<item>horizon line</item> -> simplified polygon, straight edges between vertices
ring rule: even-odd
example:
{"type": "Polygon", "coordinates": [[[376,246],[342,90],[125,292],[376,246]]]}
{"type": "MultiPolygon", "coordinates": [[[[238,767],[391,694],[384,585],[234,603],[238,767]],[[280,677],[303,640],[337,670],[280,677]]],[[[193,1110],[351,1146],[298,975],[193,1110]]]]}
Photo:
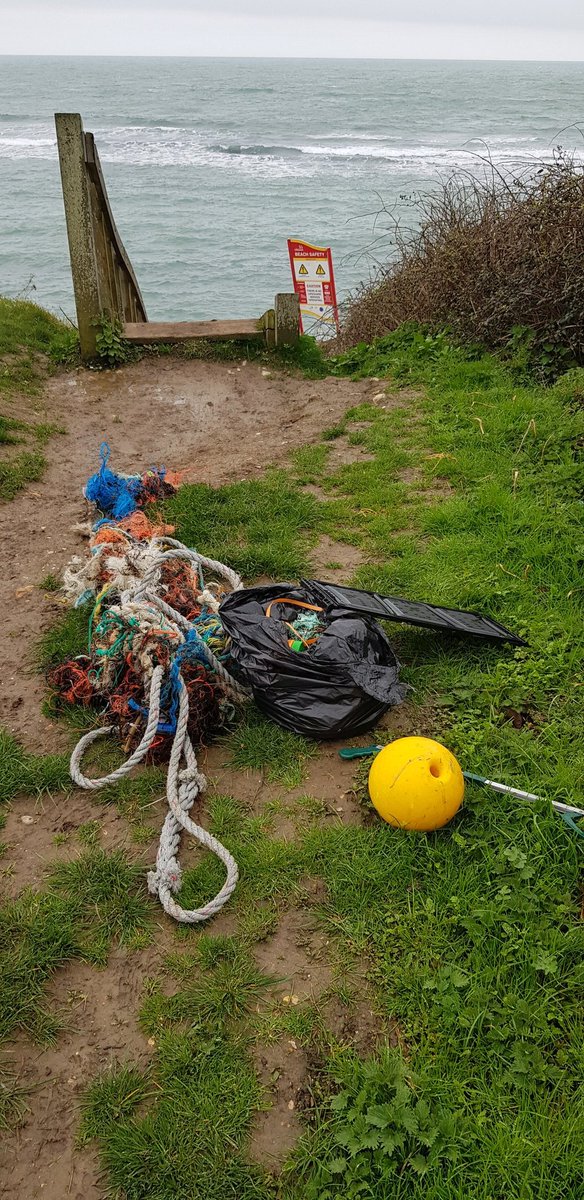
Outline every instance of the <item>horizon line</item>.
{"type": "Polygon", "coordinates": [[[293,62],[423,62],[446,63],[524,63],[558,65],[571,64],[584,64],[584,58],[569,58],[549,59],[545,58],[479,57],[432,57],[428,55],[410,56],[394,56],[310,55],[248,55],[226,54],[222,55],[208,54],[177,54],[173,53],[151,54],[90,54],[71,51],[59,54],[15,52],[0,54],[0,61],[7,59],[76,59],[99,60],[120,59],[153,60],[174,59],[186,61],[250,61],[293,62]]]}

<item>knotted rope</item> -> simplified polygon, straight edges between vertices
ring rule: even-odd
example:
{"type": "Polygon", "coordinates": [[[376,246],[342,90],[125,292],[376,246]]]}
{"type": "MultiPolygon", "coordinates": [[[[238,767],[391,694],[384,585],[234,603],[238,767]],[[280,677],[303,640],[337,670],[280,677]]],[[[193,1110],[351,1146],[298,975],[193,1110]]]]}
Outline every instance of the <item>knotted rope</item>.
{"type": "MultiPolygon", "coordinates": [[[[126,761],[107,776],[92,780],[82,772],[81,765],[85,751],[97,739],[112,732],[115,726],[108,725],[83,735],[71,756],[70,771],[73,781],[81,788],[96,790],[119,781],[144,759],[152,746],[159,725],[161,712],[161,691],[166,675],[173,671],[178,689],[178,717],[168,766],[166,792],[168,811],[161,831],[155,870],[148,874],[148,891],[158,896],[165,911],[178,922],[193,924],[202,922],[217,914],[232,894],[238,881],[238,867],[232,855],[219,841],[190,818],[189,813],[196,799],[206,788],[206,777],[199,771],[196,756],[188,731],[189,697],[180,669],[180,658],[166,667],[159,664],[151,667],[147,724],[140,743],[126,761]],[[182,908],[174,898],[181,886],[182,870],[177,856],[183,829],[223,861],[227,873],[224,885],[214,898],[201,908],[190,910],[182,908]]],[[[199,638],[195,625],[160,597],[157,593],[161,567],[170,559],[183,558],[191,562],[202,577],[203,567],[224,578],[235,591],[243,587],[241,579],[233,570],[218,561],[206,558],[173,539],[165,538],[164,542],[154,538],[156,553],[150,554],[141,578],[121,594],[119,610],[136,618],[152,619],[153,610],[164,614],[179,648],[189,636],[197,636],[199,649],[225,693],[238,701],[247,700],[249,693],[230,674],[203,639],[199,638]]],[[[209,588],[203,588],[202,597],[209,608],[217,611],[220,603],[209,588]]],[[[145,674],[150,669],[144,661],[145,674]]]]}

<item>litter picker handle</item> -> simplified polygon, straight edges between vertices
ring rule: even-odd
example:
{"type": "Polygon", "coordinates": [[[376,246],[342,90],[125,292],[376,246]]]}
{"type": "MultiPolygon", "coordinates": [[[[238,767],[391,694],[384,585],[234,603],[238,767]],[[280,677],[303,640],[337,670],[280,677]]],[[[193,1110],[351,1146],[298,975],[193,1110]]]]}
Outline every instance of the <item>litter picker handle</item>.
{"type": "Polygon", "coordinates": [[[345,760],[371,756],[377,754],[383,747],[380,745],[373,745],[362,748],[344,748],[339,751],[339,757],[345,760]]]}
{"type": "MultiPolygon", "coordinates": [[[[510,795],[517,798],[533,802],[543,798],[535,794],[490,780],[486,778],[476,774],[464,771],[463,773],[464,777],[467,781],[476,783],[482,786],[488,787],[497,792],[510,795]]],[[[584,817],[584,809],[569,805],[559,801],[552,800],[551,805],[556,811],[578,817],[584,817]]]]}

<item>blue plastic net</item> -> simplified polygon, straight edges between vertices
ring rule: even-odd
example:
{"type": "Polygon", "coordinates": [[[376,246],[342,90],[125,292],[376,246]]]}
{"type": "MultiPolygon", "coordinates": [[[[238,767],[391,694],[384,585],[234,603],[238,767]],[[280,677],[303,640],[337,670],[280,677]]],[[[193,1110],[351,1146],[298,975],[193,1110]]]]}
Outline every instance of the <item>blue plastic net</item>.
{"type": "MultiPolygon", "coordinates": [[[[140,475],[125,476],[116,474],[109,468],[110,446],[105,442],[100,446],[101,466],[98,472],[90,477],[84,490],[85,497],[91,501],[108,517],[119,520],[131,515],[143,503],[144,481],[140,475]]],[[[158,468],[154,473],[162,481],[165,475],[165,468],[158,468]]]]}

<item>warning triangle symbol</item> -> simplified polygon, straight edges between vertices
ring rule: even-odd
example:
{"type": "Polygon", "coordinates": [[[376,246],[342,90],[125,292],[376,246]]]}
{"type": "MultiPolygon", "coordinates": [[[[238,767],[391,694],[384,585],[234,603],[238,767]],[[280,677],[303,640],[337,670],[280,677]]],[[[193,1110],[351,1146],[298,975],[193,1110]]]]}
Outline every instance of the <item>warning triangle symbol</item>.
{"type": "Polygon", "coordinates": [[[300,275],[307,275],[308,271],[305,265],[302,263],[300,266],[298,273],[300,275]]]}
{"type": "Polygon", "coordinates": [[[322,265],[320,263],[316,270],[316,274],[319,275],[323,275],[326,273],[322,265]]]}

